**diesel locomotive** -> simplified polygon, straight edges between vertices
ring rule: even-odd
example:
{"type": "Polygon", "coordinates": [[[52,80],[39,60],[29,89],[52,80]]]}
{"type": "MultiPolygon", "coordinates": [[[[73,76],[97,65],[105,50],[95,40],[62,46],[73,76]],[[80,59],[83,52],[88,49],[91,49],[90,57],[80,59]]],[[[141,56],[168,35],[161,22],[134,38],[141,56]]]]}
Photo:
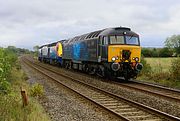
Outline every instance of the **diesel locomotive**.
{"type": "Polygon", "coordinates": [[[39,48],[39,60],[42,61],[52,63],[59,63],[62,67],[70,69],[70,68],[75,69],[81,70],[88,73],[92,74],[96,74],[102,77],[124,77],[126,81],[132,78],[136,78],[138,74],[144,66],[140,63],[141,55],[141,49],[140,44],[139,35],[134,32],[129,28],[123,27],[117,27],[115,28],[109,28],[84,34],[70,39],[59,41],[55,43],[44,45],[39,48]]]}

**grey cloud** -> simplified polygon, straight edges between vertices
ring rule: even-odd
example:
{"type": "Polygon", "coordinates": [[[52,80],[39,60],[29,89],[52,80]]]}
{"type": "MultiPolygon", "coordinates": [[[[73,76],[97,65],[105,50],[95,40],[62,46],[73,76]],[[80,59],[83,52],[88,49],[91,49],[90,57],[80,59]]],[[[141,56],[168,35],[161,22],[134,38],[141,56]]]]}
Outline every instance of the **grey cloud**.
{"type": "Polygon", "coordinates": [[[180,25],[178,20],[180,16],[178,12],[180,8],[180,2],[177,0],[172,1],[170,0],[158,0],[160,1],[152,0],[143,1],[145,0],[111,0],[69,0],[30,0],[32,1],[24,0],[5,0],[7,1],[0,0],[1,7],[0,8],[0,46],[14,45],[20,47],[25,47],[32,48],[32,46],[39,44],[43,44],[47,42],[55,41],[60,39],[69,38],[92,31],[109,27],[120,26],[126,26],[130,27],[141,35],[142,41],[142,46],[152,46],[152,42],[149,41],[155,41],[154,43],[159,46],[163,46],[163,42],[166,37],[172,34],[180,32],[180,28],[176,27],[180,25]]]}

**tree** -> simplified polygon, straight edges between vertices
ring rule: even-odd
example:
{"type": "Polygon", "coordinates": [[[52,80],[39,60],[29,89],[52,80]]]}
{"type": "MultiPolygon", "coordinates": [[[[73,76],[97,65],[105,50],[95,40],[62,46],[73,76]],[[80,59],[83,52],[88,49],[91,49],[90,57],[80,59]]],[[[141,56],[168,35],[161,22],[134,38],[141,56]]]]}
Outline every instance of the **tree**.
{"type": "Polygon", "coordinates": [[[33,49],[35,52],[38,51],[39,47],[38,45],[37,45],[33,47],[33,49]]]}
{"type": "Polygon", "coordinates": [[[172,57],[173,53],[169,48],[165,47],[161,49],[160,48],[159,56],[162,57],[172,57]]]}
{"type": "Polygon", "coordinates": [[[145,57],[152,57],[152,54],[150,49],[148,48],[142,48],[142,55],[145,57]]]}
{"type": "Polygon", "coordinates": [[[159,57],[159,52],[157,48],[153,48],[151,51],[152,57],[159,57]]]}
{"type": "Polygon", "coordinates": [[[8,46],[6,49],[9,51],[16,53],[17,53],[17,48],[14,46],[8,46]]]}
{"type": "Polygon", "coordinates": [[[165,46],[171,49],[178,55],[180,55],[180,35],[172,35],[172,36],[167,38],[165,42],[165,46]]]}
{"type": "Polygon", "coordinates": [[[157,48],[142,48],[142,55],[145,57],[159,57],[159,49],[157,48]]]}
{"type": "Polygon", "coordinates": [[[38,57],[36,56],[38,56],[38,52],[39,46],[37,45],[33,47],[34,52],[34,56],[38,57]]]}

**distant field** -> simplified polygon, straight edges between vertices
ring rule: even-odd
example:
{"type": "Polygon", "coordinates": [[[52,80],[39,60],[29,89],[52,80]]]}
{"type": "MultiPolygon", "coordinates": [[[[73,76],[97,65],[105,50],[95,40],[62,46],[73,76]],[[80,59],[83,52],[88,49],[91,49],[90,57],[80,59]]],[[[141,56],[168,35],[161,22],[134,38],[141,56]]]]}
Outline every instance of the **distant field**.
{"type": "Polygon", "coordinates": [[[148,62],[147,63],[151,65],[152,69],[154,72],[158,72],[162,71],[165,72],[169,72],[170,67],[171,65],[171,61],[176,58],[146,58],[144,59],[148,62]]]}

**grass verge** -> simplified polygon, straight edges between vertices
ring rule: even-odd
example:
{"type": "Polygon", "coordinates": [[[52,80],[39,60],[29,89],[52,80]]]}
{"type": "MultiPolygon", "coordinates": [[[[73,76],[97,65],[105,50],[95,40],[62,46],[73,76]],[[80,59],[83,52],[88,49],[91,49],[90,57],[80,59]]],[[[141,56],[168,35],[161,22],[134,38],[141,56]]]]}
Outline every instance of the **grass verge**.
{"type": "Polygon", "coordinates": [[[26,74],[20,69],[14,67],[13,69],[12,67],[11,73],[9,77],[9,79],[11,83],[11,92],[8,94],[0,94],[0,121],[49,121],[50,119],[36,99],[37,98],[31,97],[29,96],[30,88],[30,87],[27,82],[26,83],[27,78],[26,74]],[[25,107],[23,107],[20,90],[20,87],[23,87],[28,92],[28,96],[29,104],[25,107]]]}
{"type": "Polygon", "coordinates": [[[179,66],[180,62],[179,58],[144,58],[144,59],[146,62],[144,66],[146,70],[136,79],[140,80],[144,80],[143,81],[156,83],[169,87],[180,89],[180,80],[176,77],[179,77],[179,71],[177,70],[180,70],[179,66]],[[150,72],[146,71],[149,70],[150,72]],[[177,72],[178,72],[178,73],[174,73],[177,72]]]}

